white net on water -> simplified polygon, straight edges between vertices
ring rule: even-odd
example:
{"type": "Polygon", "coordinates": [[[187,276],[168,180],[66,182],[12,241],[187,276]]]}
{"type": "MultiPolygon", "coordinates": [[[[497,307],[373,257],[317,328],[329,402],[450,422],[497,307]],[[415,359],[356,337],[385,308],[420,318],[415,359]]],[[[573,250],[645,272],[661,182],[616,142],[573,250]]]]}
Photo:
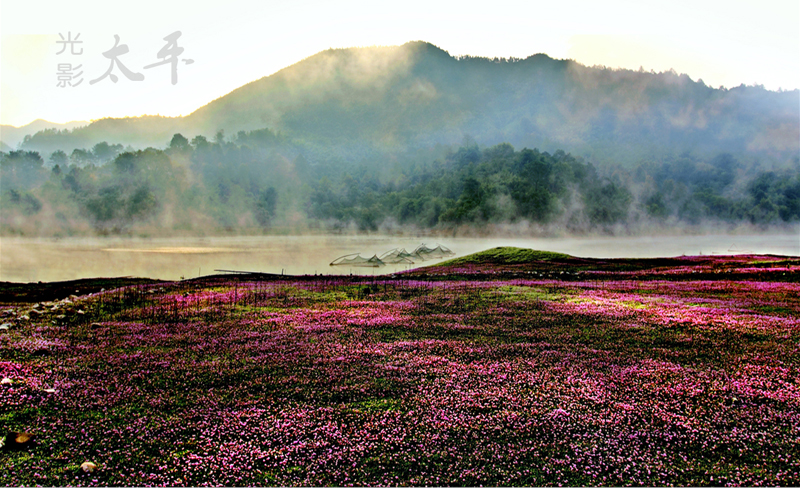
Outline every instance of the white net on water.
{"type": "Polygon", "coordinates": [[[362,257],[358,252],[354,254],[346,255],[338,258],[329,264],[332,266],[340,266],[363,267],[380,267],[386,265],[377,255],[367,258],[362,257]]]}
{"type": "Polygon", "coordinates": [[[414,264],[418,262],[434,259],[440,259],[454,255],[453,251],[443,246],[439,245],[433,248],[427,247],[424,243],[410,253],[404,248],[396,248],[384,253],[379,257],[376,254],[369,258],[363,257],[358,253],[349,254],[338,258],[331,262],[329,266],[371,267],[380,267],[389,264],[395,265],[400,264],[414,264]]]}

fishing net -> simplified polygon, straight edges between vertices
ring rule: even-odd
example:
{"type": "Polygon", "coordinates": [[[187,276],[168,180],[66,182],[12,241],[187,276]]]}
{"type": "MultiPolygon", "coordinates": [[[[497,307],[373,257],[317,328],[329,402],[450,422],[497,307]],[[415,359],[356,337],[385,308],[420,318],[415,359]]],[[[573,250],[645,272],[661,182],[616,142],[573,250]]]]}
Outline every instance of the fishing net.
{"type": "Polygon", "coordinates": [[[338,258],[329,264],[332,266],[340,266],[363,267],[380,267],[386,265],[377,255],[367,258],[362,257],[358,252],[354,254],[346,255],[338,258]]]}
{"type": "Polygon", "coordinates": [[[333,266],[370,267],[379,267],[389,264],[415,264],[416,262],[434,259],[440,259],[454,254],[451,250],[443,246],[439,245],[433,248],[427,247],[424,243],[410,253],[403,248],[396,248],[386,252],[379,257],[377,255],[367,258],[361,256],[359,252],[339,257],[329,264],[333,266]]]}

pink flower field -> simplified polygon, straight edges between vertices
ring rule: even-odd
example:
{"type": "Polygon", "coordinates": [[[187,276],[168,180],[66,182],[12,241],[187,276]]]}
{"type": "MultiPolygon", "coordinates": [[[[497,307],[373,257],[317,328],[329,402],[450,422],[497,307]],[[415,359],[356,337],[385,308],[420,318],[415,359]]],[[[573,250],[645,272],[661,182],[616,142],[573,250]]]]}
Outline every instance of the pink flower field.
{"type": "Polygon", "coordinates": [[[141,284],[48,301],[5,302],[0,311],[9,328],[0,332],[0,426],[6,431],[33,433],[35,443],[17,449],[6,435],[0,479],[2,485],[287,486],[502,485],[800,485],[800,288],[798,267],[770,258],[716,258],[717,266],[686,259],[653,270],[550,263],[549,268],[490,267],[464,263],[390,277],[216,277],[172,283],[141,284]],[[82,470],[85,460],[97,468],[82,470]]]}

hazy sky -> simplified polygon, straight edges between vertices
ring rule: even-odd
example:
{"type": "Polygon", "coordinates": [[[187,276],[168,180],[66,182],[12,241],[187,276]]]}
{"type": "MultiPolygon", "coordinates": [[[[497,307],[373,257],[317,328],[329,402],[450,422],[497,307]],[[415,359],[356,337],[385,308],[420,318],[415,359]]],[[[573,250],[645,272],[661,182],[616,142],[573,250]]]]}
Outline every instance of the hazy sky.
{"type": "Polygon", "coordinates": [[[327,48],[401,44],[414,40],[426,40],[455,55],[522,58],[542,52],[556,58],[571,58],[584,64],[662,71],[672,68],[715,87],[759,83],[770,89],[794,89],[800,87],[800,2],[796,0],[725,1],[685,0],[649,1],[465,1],[405,0],[401,2],[268,0],[180,1],[0,0],[0,123],[20,126],[39,118],[56,122],[154,114],[182,116],[246,83],[275,72],[327,48]],[[146,77],[141,81],[131,81],[115,66],[116,84],[108,78],[89,84],[104,74],[112,62],[102,55],[113,47],[115,33],[130,51],[118,60],[129,69],[146,77]],[[168,44],[163,38],[179,30],[178,46],[185,49],[179,57],[194,63],[178,63],[176,85],[171,84],[170,65],[143,68],[160,61],[157,53],[168,44]],[[59,65],[65,65],[62,75],[78,86],[57,87],[59,65]],[[60,35],[80,40],[82,44],[59,45],[60,35]]]}

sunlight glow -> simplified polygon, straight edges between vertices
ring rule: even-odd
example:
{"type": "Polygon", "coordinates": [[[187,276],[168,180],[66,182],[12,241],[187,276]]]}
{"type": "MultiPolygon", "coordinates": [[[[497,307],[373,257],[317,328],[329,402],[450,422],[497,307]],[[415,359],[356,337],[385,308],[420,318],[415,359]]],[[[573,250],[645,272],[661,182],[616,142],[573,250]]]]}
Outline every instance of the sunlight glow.
{"type": "Polygon", "coordinates": [[[455,55],[524,58],[542,51],[553,58],[571,58],[584,64],[661,71],[675,69],[716,88],[760,83],[769,89],[794,89],[800,86],[800,7],[796,1],[771,0],[757,3],[743,1],[607,2],[530,2],[500,1],[490,4],[418,1],[376,3],[352,0],[341,2],[305,1],[294,2],[237,0],[225,3],[147,0],[122,4],[85,0],[66,2],[46,0],[24,2],[3,0],[1,4],[0,122],[20,126],[39,118],[55,122],[156,114],[172,116],[185,115],[247,83],[270,74],[328,48],[402,44],[414,40],[428,41],[455,55]],[[130,50],[120,60],[133,71],[145,73],[147,79],[137,83],[122,77],[116,84],[107,79],[90,86],[89,81],[103,75],[109,64],[102,54],[113,46],[115,33],[130,50]],[[178,42],[193,64],[179,64],[177,85],[170,84],[168,67],[141,69],[157,61],[157,53],[166,44],[162,37],[179,30],[182,34],[178,42]],[[84,82],[77,87],[57,87],[57,68],[60,62],[83,66],[84,82]],[[57,55],[59,35],[81,34],[83,54],[73,56],[57,55]]]}

